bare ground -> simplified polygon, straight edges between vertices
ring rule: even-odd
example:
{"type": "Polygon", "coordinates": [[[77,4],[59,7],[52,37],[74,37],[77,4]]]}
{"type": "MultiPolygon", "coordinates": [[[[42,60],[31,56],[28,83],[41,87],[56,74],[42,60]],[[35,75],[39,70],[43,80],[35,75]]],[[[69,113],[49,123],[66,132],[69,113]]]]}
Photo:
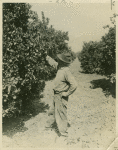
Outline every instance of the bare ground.
{"type": "Polygon", "coordinates": [[[37,115],[20,117],[14,120],[9,120],[6,125],[4,123],[3,136],[3,148],[44,148],[48,149],[49,147],[66,148],[73,148],[77,147],[77,149],[82,148],[88,148],[92,149],[97,148],[107,150],[110,145],[115,139],[115,118],[116,114],[115,105],[115,97],[114,90],[110,83],[108,85],[108,82],[104,76],[93,74],[86,74],[82,73],[80,68],[80,64],[77,59],[72,63],[70,68],[78,84],[78,88],[73,95],[70,96],[68,104],[68,119],[71,126],[68,131],[69,133],[69,137],[65,139],[58,138],[57,133],[52,129],[45,129],[45,125],[47,120],[48,120],[47,111],[52,102],[53,96],[53,90],[52,92],[53,85],[53,81],[47,81],[43,94],[45,96],[41,100],[37,99],[34,101],[34,105],[37,111],[37,115]]]}

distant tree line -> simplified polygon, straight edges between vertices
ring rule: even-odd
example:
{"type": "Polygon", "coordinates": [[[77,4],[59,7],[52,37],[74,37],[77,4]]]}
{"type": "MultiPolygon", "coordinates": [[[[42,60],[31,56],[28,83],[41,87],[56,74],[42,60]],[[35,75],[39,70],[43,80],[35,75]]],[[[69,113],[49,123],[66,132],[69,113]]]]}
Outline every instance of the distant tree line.
{"type": "Polygon", "coordinates": [[[114,14],[113,17],[110,18],[113,25],[114,26],[110,26],[108,25],[103,28],[108,28],[108,33],[107,33],[103,36],[99,42],[96,41],[84,42],[82,50],[78,55],[78,58],[81,63],[81,67],[85,73],[95,73],[107,76],[113,84],[114,83],[116,82],[116,23],[115,19],[117,15],[118,14],[114,14]]]}

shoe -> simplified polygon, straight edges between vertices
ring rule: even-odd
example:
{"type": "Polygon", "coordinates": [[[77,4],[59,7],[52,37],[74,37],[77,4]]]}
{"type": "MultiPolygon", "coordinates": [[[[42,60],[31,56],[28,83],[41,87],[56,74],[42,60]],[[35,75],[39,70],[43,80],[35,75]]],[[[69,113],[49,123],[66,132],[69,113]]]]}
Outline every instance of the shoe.
{"type": "Polygon", "coordinates": [[[68,132],[65,132],[60,134],[62,135],[60,136],[64,137],[68,137],[68,132]]]}
{"type": "Polygon", "coordinates": [[[45,128],[53,128],[53,125],[54,123],[49,124],[51,123],[48,124],[48,122],[45,126],[45,128]]]}
{"type": "Polygon", "coordinates": [[[48,120],[46,123],[45,128],[52,128],[52,127],[54,123],[54,122],[48,120]]]}

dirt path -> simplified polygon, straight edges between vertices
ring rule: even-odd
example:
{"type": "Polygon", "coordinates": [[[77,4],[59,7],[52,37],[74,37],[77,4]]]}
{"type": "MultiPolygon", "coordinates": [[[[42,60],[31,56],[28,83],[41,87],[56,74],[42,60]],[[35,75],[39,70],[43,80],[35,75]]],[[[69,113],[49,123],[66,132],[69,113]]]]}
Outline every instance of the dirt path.
{"type": "MultiPolygon", "coordinates": [[[[78,71],[81,71],[77,58],[72,64],[70,68],[78,84],[78,88],[74,94],[70,96],[68,104],[68,118],[71,125],[68,132],[69,132],[68,145],[67,145],[61,141],[61,143],[55,143],[55,138],[56,140],[57,135],[54,130],[49,130],[51,129],[45,130],[44,126],[48,118],[47,113],[45,112],[40,113],[26,121],[23,122],[22,129],[18,130],[13,136],[3,135],[3,148],[16,148],[14,147],[23,148],[39,148],[43,147],[47,148],[52,147],[64,147],[75,148],[73,147],[82,148],[100,148],[106,150],[115,138],[115,100],[112,96],[106,97],[104,92],[109,91],[109,89],[103,89],[105,82],[105,77],[93,74],[84,74],[78,71]]],[[[52,93],[53,81],[48,81],[45,88],[44,92],[44,96],[41,100],[43,103],[51,105],[51,101],[49,101],[53,99],[53,91],[52,93]]]]}

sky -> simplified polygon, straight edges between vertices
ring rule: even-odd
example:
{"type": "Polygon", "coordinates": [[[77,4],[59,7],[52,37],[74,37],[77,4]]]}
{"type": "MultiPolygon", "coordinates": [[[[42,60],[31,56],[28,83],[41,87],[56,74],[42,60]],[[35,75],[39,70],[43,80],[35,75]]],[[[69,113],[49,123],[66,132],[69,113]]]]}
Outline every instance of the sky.
{"type": "Polygon", "coordinates": [[[112,17],[115,12],[115,6],[112,7],[112,11],[111,8],[111,2],[110,0],[106,2],[100,1],[98,2],[100,3],[92,3],[86,2],[88,3],[82,3],[82,1],[79,3],[67,2],[61,3],[63,2],[53,3],[31,3],[32,7],[31,9],[34,11],[36,11],[39,17],[40,20],[41,18],[41,11],[43,11],[46,18],[47,16],[50,20],[50,25],[53,25],[54,28],[58,30],[62,30],[63,31],[68,32],[69,38],[69,40],[68,45],[71,46],[72,51],[77,52],[81,51],[82,49],[83,42],[96,41],[100,41],[101,37],[102,36],[109,31],[107,29],[103,29],[103,26],[110,24],[110,17],[112,17]]]}

